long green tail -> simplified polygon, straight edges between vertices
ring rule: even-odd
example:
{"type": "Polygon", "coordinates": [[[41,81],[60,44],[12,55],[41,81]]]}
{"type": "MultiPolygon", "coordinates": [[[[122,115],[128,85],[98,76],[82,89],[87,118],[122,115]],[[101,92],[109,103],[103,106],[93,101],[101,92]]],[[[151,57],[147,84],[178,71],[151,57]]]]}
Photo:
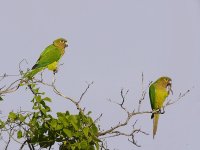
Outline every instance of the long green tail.
{"type": "Polygon", "coordinates": [[[153,139],[155,137],[157,130],[159,117],[159,114],[154,114],[153,119],[153,139]]]}
{"type": "Polygon", "coordinates": [[[46,68],[41,67],[43,68],[40,68],[34,69],[28,72],[24,75],[24,78],[29,78],[30,79],[39,72],[43,70],[44,69],[46,68]]]}

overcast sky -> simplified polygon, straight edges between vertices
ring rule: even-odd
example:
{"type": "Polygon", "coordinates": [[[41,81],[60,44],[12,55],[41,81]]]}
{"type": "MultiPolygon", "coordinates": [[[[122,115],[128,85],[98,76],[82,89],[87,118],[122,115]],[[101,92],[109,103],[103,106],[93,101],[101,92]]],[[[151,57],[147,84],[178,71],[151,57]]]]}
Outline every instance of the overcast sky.
{"type": "MultiPolygon", "coordinates": [[[[132,109],[137,108],[137,102],[141,95],[141,74],[144,73],[145,83],[146,87],[150,81],[154,81],[161,76],[168,76],[172,78],[174,95],[170,98],[177,98],[180,93],[192,88],[191,92],[179,102],[166,108],[166,113],[160,117],[157,134],[154,140],[152,138],[152,121],[150,118],[150,114],[137,117],[138,121],[137,127],[151,134],[149,136],[141,135],[136,136],[138,143],[142,145],[142,150],[153,150],[157,149],[166,150],[175,150],[179,149],[186,150],[198,149],[199,146],[200,122],[199,116],[200,112],[200,73],[199,69],[200,59],[200,0],[122,0],[70,0],[36,0],[32,1],[22,0],[14,1],[8,0],[4,1],[2,0],[0,6],[0,41],[1,45],[0,66],[0,74],[6,73],[11,74],[18,74],[18,63],[25,58],[28,60],[28,65],[24,64],[24,67],[31,68],[44,48],[53,42],[53,40],[59,37],[66,38],[69,42],[69,46],[65,55],[60,62],[65,64],[59,70],[57,77],[57,86],[67,95],[74,98],[78,98],[84,90],[87,85],[85,82],[90,82],[94,81],[94,85],[90,89],[83,101],[82,106],[91,111],[94,119],[103,112],[103,116],[99,124],[105,129],[116,124],[125,117],[124,113],[117,105],[109,103],[107,99],[120,102],[120,92],[121,88],[129,89],[130,91],[125,104],[128,109],[132,109]]],[[[21,88],[18,92],[8,95],[0,105],[0,109],[4,115],[12,110],[17,110],[21,107],[26,110],[31,109],[31,93],[27,91],[24,96],[19,92],[25,92],[25,90],[21,88]]],[[[74,106],[52,93],[50,89],[46,89],[54,100],[51,105],[54,112],[69,110],[76,112],[74,106]]],[[[108,140],[108,145],[110,149],[129,150],[138,149],[127,140],[127,138],[121,137],[108,140]]],[[[150,110],[148,94],[143,103],[142,110],[150,110]]],[[[13,149],[18,144],[14,143],[9,149],[13,149]]],[[[125,128],[125,131],[131,130],[131,126],[125,128]]],[[[50,79],[52,74],[46,71],[50,79]]],[[[130,122],[133,124],[135,119],[130,122]]],[[[0,86],[4,85],[0,82],[0,86]]]]}

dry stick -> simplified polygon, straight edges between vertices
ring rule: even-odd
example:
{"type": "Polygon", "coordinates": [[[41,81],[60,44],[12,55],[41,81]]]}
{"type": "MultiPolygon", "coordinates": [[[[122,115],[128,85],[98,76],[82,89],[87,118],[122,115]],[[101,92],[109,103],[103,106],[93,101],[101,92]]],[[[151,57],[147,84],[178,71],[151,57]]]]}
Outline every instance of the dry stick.
{"type": "Polygon", "coordinates": [[[12,129],[10,125],[11,130],[10,128],[9,137],[9,138],[6,145],[5,150],[7,150],[8,147],[11,140],[11,135],[12,137],[11,133],[12,135],[13,127],[12,129]]]}
{"type": "Polygon", "coordinates": [[[93,83],[92,81],[89,85],[88,83],[88,85],[84,92],[82,93],[80,98],[79,101],[75,101],[75,100],[63,94],[56,88],[55,83],[56,79],[55,78],[55,74],[53,77],[52,85],[51,86],[53,87],[53,91],[57,94],[66,99],[69,100],[76,105],[77,109],[81,112],[84,113],[84,109],[81,108],[79,104],[81,101],[83,97],[86,93],[90,87],[93,83]]]}
{"type": "Polygon", "coordinates": [[[189,88],[187,91],[182,94],[183,93],[180,93],[177,99],[173,101],[171,100],[170,100],[166,103],[164,107],[171,105],[177,102],[182,98],[188,94],[191,90],[189,88]]]}
{"type": "MultiPolygon", "coordinates": [[[[5,90],[1,91],[0,90],[0,95],[3,94],[11,93],[16,91],[19,87],[22,80],[23,79],[17,79],[17,80],[11,83],[5,90]],[[14,85],[18,82],[20,81],[21,82],[16,85],[14,85]]],[[[21,70],[22,72],[21,68],[21,64],[24,60],[27,64],[27,62],[24,58],[19,64],[19,68],[20,74],[16,75],[9,75],[5,73],[3,76],[0,76],[1,77],[3,78],[0,80],[0,81],[7,77],[13,76],[17,77],[15,76],[20,76],[21,74],[21,70]]],[[[4,87],[0,89],[1,90],[6,87],[4,85],[4,87]]]]}
{"type": "Polygon", "coordinates": [[[142,90],[142,96],[139,101],[138,112],[140,111],[141,104],[145,97],[146,93],[144,90],[144,75],[142,71],[142,82],[141,80],[142,87],[141,92],[142,90]]]}
{"type": "Polygon", "coordinates": [[[19,64],[18,66],[20,74],[21,75],[23,75],[23,70],[22,72],[21,66],[22,62],[26,62],[27,65],[28,63],[29,62],[25,59],[22,59],[19,64]]]}
{"type": "Polygon", "coordinates": [[[122,97],[122,102],[120,103],[115,102],[110,99],[107,100],[110,102],[116,104],[122,108],[125,112],[128,112],[124,106],[123,106],[127,95],[129,91],[130,90],[126,90],[125,95],[124,93],[124,89],[121,89],[120,93],[121,99],[122,97]]]}
{"type": "Polygon", "coordinates": [[[142,133],[146,135],[147,135],[149,134],[145,132],[140,129],[135,129],[135,125],[137,121],[135,121],[135,123],[133,125],[133,131],[130,133],[129,134],[119,131],[115,130],[119,128],[127,125],[132,117],[135,115],[145,113],[152,113],[150,112],[140,112],[134,113],[136,112],[129,113],[131,112],[126,111],[128,115],[126,120],[122,123],[119,122],[118,125],[115,126],[110,128],[110,129],[99,133],[98,136],[103,136],[109,134],[110,134],[110,136],[104,137],[102,138],[106,139],[104,138],[109,138],[119,136],[126,136],[130,137],[130,135],[132,140],[128,139],[128,141],[129,141],[138,147],[140,147],[140,145],[138,145],[134,138],[134,134],[137,133],[142,133]]]}
{"type": "Polygon", "coordinates": [[[102,113],[101,113],[98,118],[97,117],[94,121],[94,123],[98,122],[103,115],[102,113]]]}
{"type": "Polygon", "coordinates": [[[78,110],[83,113],[83,110],[80,106],[78,102],[77,102],[73,99],[63,94],[56,88],[54,84],[51,86],[53,87],[53,91],[60,96],[66,99],[71,101],[71,102],[75,104],[78,110]]]}
{"type": "Polygon", "coordinates": [[[22,143],[16,140],[13,136],[14,132],[13,134],[12,132],[15,127],[14,125],[12,128],[10,124],[10,129],[8,129],[7,128],[7,132],[9,136],[9,141],[7,142],[9,142],[6,147],[5,150],[6,150],[9,144],[11,139],[20,144],[22,144],[22,143]],[[8,130],[10,130],[10,132],[8,132],[8,130]]]}
{"type": "MultiPolygon", "coordinates": [[[[135,115],[150,113],[155,113],[159,111],[160,110],[151,111],[147,111],[139,112],[141,111],[135,112],[136,111],[130,112],[128,112],[124,106],[123,107],[128,91],[128,89],[124,95],[123,89],[122,88],[121,93],[122,103],[120,104],[117,103],[121,108],[127,112],[127,116],[126,120],[122,123],[119,122],[116,126],[112,127],[109,129],[105,131],[99,132],[98,136],[103,136],[107,134],[114,134],[110,136],[118,136],[122,135],[127,136],[132,136],[132,140],[129,139],[132,143],[138,146],[135,140],[134,139],[134,133],[136,133],[140,132],[146,134],[147,134],[146,132],[142,131],[139,129],[134,129],[134,125],[133,127],[133,131],[129,134],[121,132],[116,130],[117,129],[123,126],[127,125],[131,118],[135,115]]],[[[75,104],[78,110],[83,112],[83,111],[79,105],[80,99],[82,99],[86,92],[87,92],[88,88],[86,88],[85,93],[84,91],[80,98],[78,102],[71,98],[63,94],[56,88],[55,83],[56,80],[54,76],[53,81],[51,87],[53,87],[54,92],[62,97],[71,101],[71,102],[75,104]]],[[[180,92],[180,94],[177,100],[173,101],[171,100],[166,103],[165,107],[172,104],[176,103],[178,101],[183,97],[191,91],[189,90],[182,94],[180,92]]],[[[145,94],[143,94],[142,97],[143,99],[145,96],[145,94]]],[[[42,80],[40,83],[44,84],[44,82],[42,80]]],[[[142,83],[143,81],[144,80],[142,76],[142,83]]],[[[12,85],[8,87],[11,88],[12,86],[12,85]]],[[[31,148],[34,149],[34,147],[31,148]]],[[[30,144],[29,142],[28,144],[30,144]]],[[[14,83],[13,84],[14,86],[14,83]]]]}
{"type": "Polygon", "coordinates": [[[82,93],[79,99],[78,103],[80,103],[83,97],[86,93],[90,87],[94,82],[92,80],[92,82],[88,84],[87,82],[88,85],[84,92],[82,93]]]}
{"type": "Polygon", "coordinates": [[[100,147],[101,149],[99,150],[109,150],[107,147],[107,142],[106,141],[102,141],[100,147]]]}
{"type": "Polygon", "coordinates": [[[152,82],[152,80],[144,90],[143,86],[144,88],[144,76],[142,72],[142,94],[140,99],[139,100],[138,111],[139,113],[143,100],[144,102],[145,96],[146,98],[147,91],[149,88],[152,82]]]}
{"type": "Polygon", "coordinates": [[[22,150],[25,145],[27,141],[26,139],[22,144],[19,150],[22,150]]]}
{"type": "Polygon", "coordinates": [[[124,92],[122,88],[121,90],[120,94],[121,92],[122,103],[118,105],[122,106],[120,107],[125,110],[125,107],[123,106],[127,95],[129,91],[128,89],[124,95],[124,92]]]}
{"type": "Polygon", "coordinates": [[[123,123],[119,122],[116,126],[112,127],[109,129],[105,131],[101,132],[99,132],[98,136],[104,136],[104,135],[112,133],[114,130],[120,128],[118,127],[122,127],[128,124],[129,120],[135,115],[148,113],[152,113],[152,111],[146,111],[142,112],[131,112],[133,113],[127,112],[127,117],[125,121],[123,123]]]}
{"type": "Polygon", "coordinates": [[[105,131],[99,133],[98,136],[103,136],[107,134],[111,134],[114,130],[119,128],[120,127],[127,125],[129,121],[134,114],[135,113],[131,113],[127,110],[126,109],[123,105],[125,101],[127,93],[128,93],[128,91],[127,89],[125,96],[123,90],[124,89],[121,89],[121,93],[122,103],[121,104],[119,103],[115,103],[117,104],[127,113],[127,117],[125,121],[122,123],[119,122],[116,126],[112,127],[109,129],[105,131]]]}
{"type": "Polygon", "coordinates": [[[5,78],[8,77],[15,77],[20,75],[11,75],[4,73],[3,76],[0,76],[2,79],[0,79],[0,81],[5,78]]]}
{"type": "MultiPolygon", "coordinates": [[[[140,112],[141,111],[135,112],[136,111],[131,112],[127,111],[125,107],[122,105],[124,104],[127,92],[126,93],[124,96],[123,90],[122,88],[121,92],[122,102],[121,104],[117,103],[114,104],[118,104],[127,114],[127,117],[125,121],[121,123],[120,121],[117,125],[116,125],[105,131],[99,132],[98,137],[108,135],[106,134],[111,134],[111,135],[107,137],[102,137],[105,138],[106,138],[118,136],[122,135],[127,136],[131,136],[132,138],[132,140],[128,139],[128,140],[137,146],[140,147],[140,145],[138,145],[134,138],[134,133],[136,133],[140,132],[147,135],[149,134],[143,131],[141,131],[141,129],[132,129],[134,130],[129,134],[128,134],[118,131],[115,130],[118,129],[121,127],[126,126],[132,117],[136,115],[152,113],[159,113],[159,110],[148,111],[144,111],[140,112]]],[[[180,94],[177,99],[178,100],[176,100],[172,102],[172,100],[171,100],[165,104],[167,105],[163,106],[165,107],[172,104],[176,103],[178,101],[183,97],[191,91],[189,90],[187,90],[184,94],[180,94]]],[[[143,100],[146,94],[143,94],[142,96],[143,100]]],[[[133,126],[133,128],[135,128],[134,127],[136,123],[136,121],[133,126]]],[[[151,84],[150,82],[149,86],[151,84]]],[[[110,101],[112,102],[111,99],[110,101]]]]}
{"type": "MultiPolygon", "coordinates": [[[[14,84],[15,84],[19,81],[21,81],[21,79],[19,79],[17,80],[12,83],[4,90],[0,89],[3,91],[0,91],[0,95],[14,92],[19,88],[19,84],[18,84],[14,86],[14,84]]],[[[5,88],[5,87],[4,86],[4,88],[5,88]]]]}
{"type": "Polygon", "coordinates": [[[47,86],[52,87],[54,92],[55,93],[60,96],[64,98],[65,99],[69,100],[74,104],[75,104],[78,110],[81,111],[82,111],[82,110],[79,105],[78,102],[77,102],[73,99],[65,95],[59,91],[55,85],[56,81],[55,74],[54,74],[52,79],[52,83],[50,84],[43,82],[43,79],[40,80],[34,79],[36,83],[40,83],[47,86]]]}

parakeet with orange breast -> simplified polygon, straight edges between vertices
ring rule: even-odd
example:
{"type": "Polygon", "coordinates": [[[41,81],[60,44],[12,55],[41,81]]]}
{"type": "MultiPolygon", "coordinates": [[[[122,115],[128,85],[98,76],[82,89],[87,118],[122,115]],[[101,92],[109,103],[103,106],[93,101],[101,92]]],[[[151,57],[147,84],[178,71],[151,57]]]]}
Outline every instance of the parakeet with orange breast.
{"type": "Polygon", "coordinates": [[[44,50],[41,54],[35,65],[33,66],[31,71],[26,74],[25,73],[25,77],[31,78],[39,72],[47,68],[55,73],[57,70],[57,66],[60,59],[63,56],[65,52],[65,48],[69,46],[68,45],[67,40],[66,40],[63,38],[59,38],[52,42],[54,43],[50,45],[46,48],[44,50]]]}
{"type": "Polygon", "coordinates": [[[160,77],[159,79],[150,85],[149,90],[149,95],[150,99],[151,107],[153,111],[159,110],[159,112],[154,113],[153,112],[151,117],[153,120],[153,138],[155,137],[157,129],[158,123],[159,115],[163,106],[163,104],[166,99],[172,90],[171,88],[172,84],[171,82],[172,82],[171,78],[167,77],[160,77]]]}

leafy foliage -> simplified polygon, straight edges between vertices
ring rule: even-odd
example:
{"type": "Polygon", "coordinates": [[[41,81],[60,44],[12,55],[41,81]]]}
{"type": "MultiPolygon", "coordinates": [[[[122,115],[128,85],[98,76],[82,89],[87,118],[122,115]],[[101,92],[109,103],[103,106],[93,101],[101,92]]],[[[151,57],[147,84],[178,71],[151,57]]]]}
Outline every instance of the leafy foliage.
{"type": "MultiPolygon", "coordinates": [[[[50,84],[43,81],[42,74],[41,75],[41,79],[31,78],[26,78],[25,76],[27,72],[23,73],[20,69],[21,78],[16,80],[7,86],[3,86],[0,90],[0,101],[2,101],[2,95],[4,99],[6,94],[15,92],[21,87],[25,87],[30,89],[33,94],[32,103],[32,111],[25,111],[21,110],[18,112],[10,112],[8,116],[5,120],[0,119],[0,137],[2,141],[6,142],[5,150],[7,149],[11,140],[17,142],[21,145],[20,150],[24,149],[28,147],[30,150],[41,149],[51,149],[55,144],[59,144],[59,150],[95,150],[102,149],[107,150],[107,143],[106,139],[121,136],[123,136],[127,138],[129,142],[138,147],[142,147],[140,146],[135,139],[135,135],[141,133],[139,134],[150,135],[141,129],[136,127],[137,120],[134,121],[135,116],[138,115],[145,114],[160,113],[160,110],[141,111],[141,106],[145,98],[148,89],[150,85],[149,83],[146,88],[142,88],[142,92],[141,97],[138,102],[138,109],[133,108],[133,110],[128,110],[125,105],[126,97],[129,91],[129,90],[124,91],[122,88],[120,93],[121,99],[121,103],[116,103],[111,100],[109,101],[119,106],[121,109],[127,116],[118,122],[117,124],[113,125],[107,129],[100,130],[100,126],[97,128],[96,124],[102,116],[102,113],[95,121],[90,117],[91,111],[85,113],[85,109],[84,109],[79,105],[83,97],[93,82],[89,84],[78,100],[72,98],[65,95],[56,88],[55,83],[55,76],[53,76],[53,80],[50,84]],[[54,93],[68,101],[72,103],[77,108],[78,112],[77,114],[72,114],[67,110],[64,112],[57,112],[56,117],[52,116],[51,108],[47,104],[52,102],[51,98],[47,96],[45,92],[41,92],[37,85],[44,85],[52,88],[54,93]],[[121,130],[121,129],[132,124],[130,132],[125,132],[121,130]],[[8,134],[8,140],[3,140],[4,133],[8,134]],[[101,138],[101,141],[98,139],[101,138]]],[[[169,99],[166,103],[163,108],[167,107],[170,105],[174,104],[180,100],[190,92],[190,89],[185,92],[180,94],[175,100],[169,99]]],[[[0,81],[9,76],[10,75],[4,74],[0,80],[0,81]]],[[[143,73],[142,76],[142,87],[143,87],[144,82],[143,73]]]]}
{"type": "Polygon", "coordinates": [[[10,127],[15,128],[17,139],[21,140],[23,139],[26,141],[23,143],[27,143],[30,149],[38,146],[40,148],[50,148],[56,143],[60,143],[60,150],[80,150],[85,149],[92,150],[99,149],[99,142],[102,142],[98,138],[98,129],[95,124],[93,120],[89,115],[89,112],[86,116],[82,111],[77,114],[72,114],[68,111],[64,112],[57,112],[57,116],[53,117],[51,114],[51,108],[46,104],[51,102],[51,98],[45,96],[45,92],[40,92],[34,83],[28,85],[34,95],[33,99],[31,101],[33,104],[33,112],[23,112],[25,111],[17,112],[10,112],[6,121],[0,120],[0,129],[6,129],[10,127]]]}

